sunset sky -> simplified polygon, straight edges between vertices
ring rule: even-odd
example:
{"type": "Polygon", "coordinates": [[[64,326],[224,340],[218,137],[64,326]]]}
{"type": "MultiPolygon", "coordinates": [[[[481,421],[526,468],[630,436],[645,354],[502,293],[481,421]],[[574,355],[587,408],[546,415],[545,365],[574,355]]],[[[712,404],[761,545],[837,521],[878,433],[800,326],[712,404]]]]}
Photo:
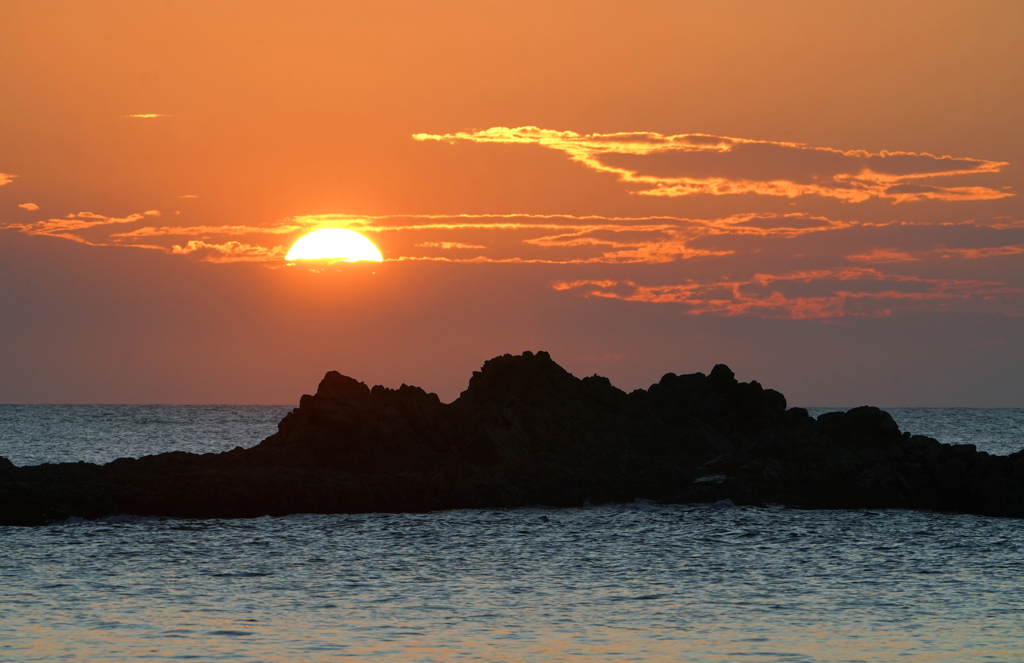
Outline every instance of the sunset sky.
{"type": "Polygon", "coordinates": [[[496,355],[542,349],[577,376],[600,373],[625,390],[648,386],[666,372],[708,372],[717,362],[786,394],[792,406],[1018,406],[1024,401],[1024,2],[401,2],[0,1],[0,403],[296,403],[330,369],[376,385],[415,384],[454,400],[483,361],[496,355]],[[285,262],[288,247],[307,232],[329,227],[357,230],[379,247],[384,262],[285,262]]]}

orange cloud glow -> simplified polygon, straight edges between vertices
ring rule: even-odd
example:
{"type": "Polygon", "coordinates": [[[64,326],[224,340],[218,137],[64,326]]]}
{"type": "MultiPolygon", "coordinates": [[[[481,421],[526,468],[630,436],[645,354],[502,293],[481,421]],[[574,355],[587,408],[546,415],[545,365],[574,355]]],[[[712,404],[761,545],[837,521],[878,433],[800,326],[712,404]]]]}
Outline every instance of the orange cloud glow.
{"type": "Polygon", "coordinates": [[[142,213],[131,214],[125,217],[111,217],[86,211],[68,215],[62,218],[54,218],[33,222],[8,224],[0,227],[1,228],[18,230],[27,234],[58,237],[88,244],[104,245],[104,242],[97,242],[91,241],[85,236],[85,232],[97,227],[135,223],[150,217],[160,216],[160,212],[155,210],[149,210],[142,213]]]}
{"type": "Polygon", "coordinates": [[[808,146],[804,144],[698,134],[665,135],[653,132],[587,134],[530,127],[494,127],[486,130],[438,134],[416,133],[413,138],[420,141],[464,141],[476,143],[531,144],[562,151],[573,160],[596,171],[616,174],[623,183],[637,186],[633,193],[649,196],[676,197],[703,194],[719,196],[749,193],[792,198],[810,194],[855,203],[879,198],[896,203],[929,200],[953,201],[988,200],[1010,197],[1012,192],[977,186],[951,186],[925,183],[935,179],[1000,172],[1009,163],[979,159],[894,151],[873,152],[808,146]]]}
{"type": "Polygon", "coordinates": [[[287,251],[283,243],[257,243],[232,240],[217,242],[211,239],[242,236],[250,240],[256,236],[299,235],[310,228],[306,224],[285,224],[270,227],[233,225],[219,226],[156,226],[146,225],[122,232],[114,232],[116,228],[149,222],[162,214],[157,210],[148,210],[121,217],[113,217],[91,212],[81,212],[61,218],[53,218],[32,222],[0,225],[0,229],[16,230],[31,235],[58,237],[93,246],[116,246],[158,250],[175,255],[188,256],[209,262],[261,262],[282,260],[287,251]],[[189,237],[184,243],[152,243],[156,240],[170,237],[189,237]]]}
{"type": "Polygon", "coordinates": [[[855,262],[875,263],[916,261],[921,259],[909,252],[890,248],[877,248],[864,253],[847,256],[847,260],[855,262]]]}
{"type": "Polygon", "coordinates": [[[444,250],[473,250],[486,249],[486,245],[476,244],[468,244],[460,242],[432,241],[426,241],[415,245],[420,248],[436,248],[444,250]]]}
{"type": "Polygon", "coordinates": [[[142,248],[209,263],[254,263],[284,267],[288,247],[302,235],[324,228],[346,228],[364,235],[380,247],[387,261],[480,264],[557,265],[596,273],[566,275],[550,285],[557,292],[585,297],[677,306],[689,314],[800,319],[826,319],[847,316],[880,316],[907,309],[987,308],[997,301],[1006,315],[1024,309],[1024,282],[948,271],[953,263],[1024,255],[1024,226],[1004,219],[967,221],[864,222],[803,213],[747,213],[707,219],[667,216],[625,217],[551,214],[363,215],[329,214],[295,216],[273,225],[161,225],[158,209],[118,217],[88,212],[2,226],[28,234],[58,237],[89,245],[142,248]],[[968,247],[955,242],[966,231],[986,233],[986,244],[976,237],[968,247]]]}
{"type": "Polygon", "coordinates": [[[12,182],[16,175],[0,172],[0,186],[3,186],[12,182]]]}
{"type": "MultiPolygon", "coordinates": [[[[622,217],[520,214],[404,215],[361,216],[334,214],[295,216],[275,225],[154,225],[161,212],[152,210],[120,217],[84,212],[32,222],[12,223],[0,227],[29,234],[59,237],[90,245],[146,248],[212,262],[279,262],[291,244],[305,233],[328,227],[347,228],[366,235],[383,248],[388,260],[417,261],[572,264],[664,264],[701,258],[709,259],[737,256],[757,248],[757,242],[775,242],[835,235],[855,231],[877,232],[893,224],[870,223],[799,213],[749,213],[709,219],[666,216],[622,217]]],[[[964,258],[979,258],[1019,254],[1020,239],[983,248],[958,248],[945,243],[932,248],[894,246],[873,248],[845,255],[845,260],[863,263],[908,262],[935,255],[964,258]]],[[[922,229],[970,225],[1006,232],[1018,231],[1018,225],[996,225],[974,222],[928,224],[919,222],[897,226],[922,229]]]]}
{"type": "Polygon", "coordinates": [[[216,263],[239,262],[264,262],[270,260],[283,260],[287,252],[284,247],[267,247],[248,244],[233,240],[218,244],[195,240],[190,240],[185,246],[175,245],[171,249],[171,253],[175,255],[185,255],[196,254],[206,261],[216,263]]]}
{"type": "Polygon", "coordinates": [[[985,258],[1024,254],[1024,245],[1012,245],[1008,246],[975,248],[958,248],[937,250],[936,252],[945,257],[954,257],[973,260],[985,258]]]}
{"type": "Polygon", "coordinates": [[[1021,299],[1024,289],[993,281],[930,278],[884,273],[867,267],[803,271],[775,274],[755,274],[747,279],[702,281],[694,280],[679,284],[645,285],[627,280],[582,280],[552,283],[553,290],[576,291],[583,296],[638,302],[680,305],[687,314],[750,315],[761,317],[797,319],[832,318],[846,316],[887,316],[898,308],[905,309],[938,303],[941,307],[953,300],[991,299],[1001,298],[1012,301],[1019,312],[1024,312],[1021,299]],[[808,285],[817,292],[808,293],[808,285]]]}
{"type": "Polygon", "coordinates": [[[39,206],[33,203],[23,203],[18,205],[18,207],[29,211],[35,211],[39,209],[39,206]]]}
{"type": "Polygon", "coordinates": [[[215,226],[211,225],[201,226],[148,226],[125,232],[112,234],[112,237],[123,238],[170,236],[218,236],[276,234],[289,234],[298,233],[306,230],[308,226],[297,224],[284,224],[279,226],[257,226],[235,225],[215,226]]]}

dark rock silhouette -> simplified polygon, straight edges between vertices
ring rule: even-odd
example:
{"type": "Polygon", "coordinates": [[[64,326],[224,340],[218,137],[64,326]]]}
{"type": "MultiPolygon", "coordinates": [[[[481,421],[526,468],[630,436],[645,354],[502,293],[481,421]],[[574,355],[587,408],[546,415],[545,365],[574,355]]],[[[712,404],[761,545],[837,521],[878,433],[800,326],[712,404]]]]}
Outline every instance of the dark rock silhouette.
{"type": "Polygon", "coordinates": [[[278,432],[254,447],[215,454],[170,453],[97,465],[82,463],[17,467],[0,457],[0,524],[34,525],[73,517],[93,518],[116,514],[228,518],[308,512],[332,513],[542,505],[563,506],[642,499],[676,503],[730,500],[739,505],[781,504],[802,508],[914,508],[1024,517],[1024,451],[1002,457],[901,432],[889,414],[871,406],[824,414],[815,421],[801,408],[787,408],[785,396],[755,382],[739,383],[728,366],[717,364],[709,374],[667,375],[648,389],[625,393],[600,376],[577,379],[555,363],[545,351],[489,359],[457,400],[448,405],[417,387],[374,388],[333,371],[280,422],[278,432]]]}

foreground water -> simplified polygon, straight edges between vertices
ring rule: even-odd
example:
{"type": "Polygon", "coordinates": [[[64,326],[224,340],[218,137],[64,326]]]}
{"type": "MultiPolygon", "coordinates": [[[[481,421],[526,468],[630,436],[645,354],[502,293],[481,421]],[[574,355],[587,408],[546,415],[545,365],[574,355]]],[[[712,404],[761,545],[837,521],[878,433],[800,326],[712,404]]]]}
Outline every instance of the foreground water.
{"type": "MultiPolygon", "coordinates": [[[[817,511],[635,503],[566,509],[454,511],[427,514],[297,515],[281,518],[198,521],[120,517],[31,528],[0,528],[0,661],[171,661],[467,660],[902,661],[1024,661],[1024,524],[1016,520],[912,511],[817,511]]],[[[0,406],[0,453],[18,463],[109,458],[181,448],[202,451],[249,445],[271,433],[284,408],[203,409],[119,406],[0,406]],[[9,408],[33,408],[32,427],[9,408]],[[26,430],[61,432],[57,437],[26,438],[26,430]],[[8,429],[20,420],[20,435],[8,429]]],[[[912,426],[894,410],[901,427],[1000,453],[1019,449],[1024,410],[915,412],[932,430],[912,426]]]]}

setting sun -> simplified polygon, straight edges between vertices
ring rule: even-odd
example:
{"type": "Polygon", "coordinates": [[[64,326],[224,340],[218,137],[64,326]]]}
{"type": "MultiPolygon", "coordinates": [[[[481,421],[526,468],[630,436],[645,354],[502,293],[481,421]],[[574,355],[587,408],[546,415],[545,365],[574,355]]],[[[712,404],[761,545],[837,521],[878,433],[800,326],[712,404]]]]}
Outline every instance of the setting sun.
{"type": "Polygon", "coordinates": [[[363,235],[347,229],[337,228],[324,228],[310,233],[300,238],[292,247],[287,255],[285,260],[311,260],[326,259],[343,260],[348,262],[363,261],[383,261],[382,255],[375,245],[363,235]]]}

